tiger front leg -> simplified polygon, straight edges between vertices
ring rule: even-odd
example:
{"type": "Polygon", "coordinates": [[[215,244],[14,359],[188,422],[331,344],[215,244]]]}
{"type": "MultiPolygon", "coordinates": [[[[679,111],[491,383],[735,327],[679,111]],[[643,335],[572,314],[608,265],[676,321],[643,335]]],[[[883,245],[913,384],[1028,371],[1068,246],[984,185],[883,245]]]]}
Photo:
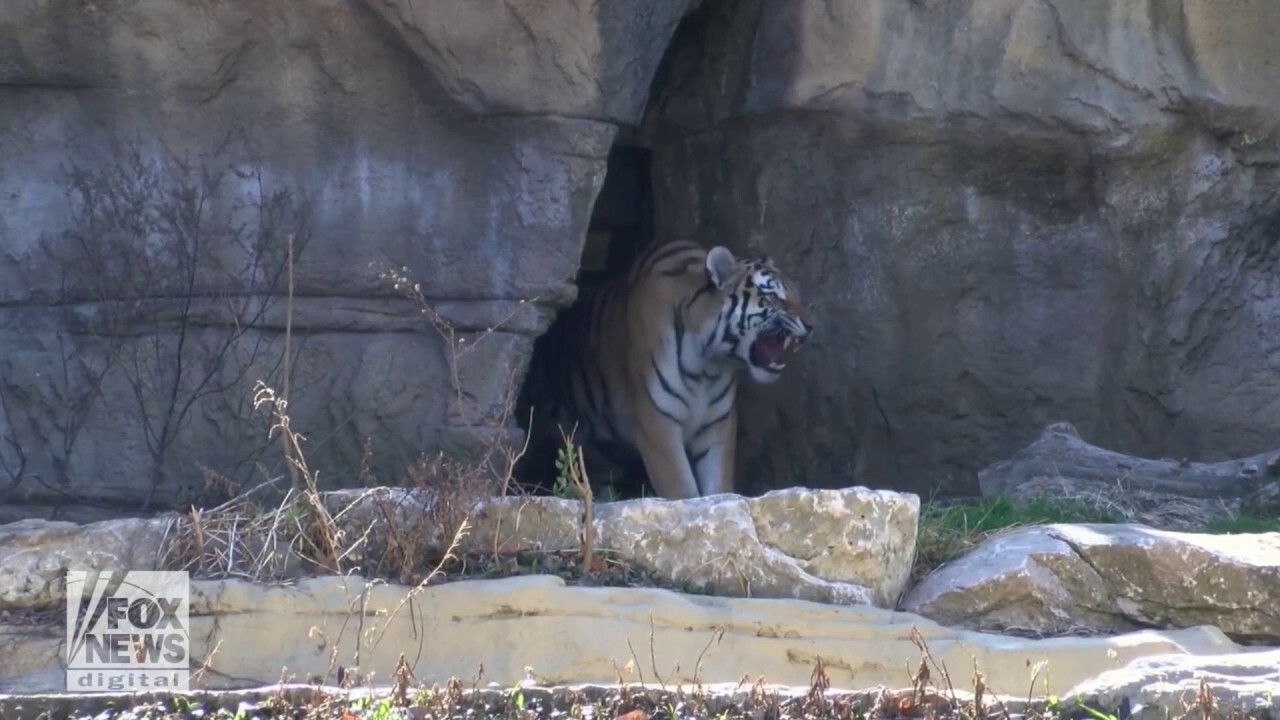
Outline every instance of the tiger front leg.
{"type": "Polygon", "coordinates": [[[730,409],[725,417],[706,429],[701,436],[697,438],[700,442],[690,450],[690,456],[693,460],[693,471],[702,496],[734,492],[735,453],[737,424],[736,407],[730,409]]]}
{"type": "Polygon", "coordinates": [[[683,499],[699,497],[699,488],[684,448],[682,428],[676,423],[650,406],[637,411],[636,443],[650,481],[657,493],[665,499],[683,499]]]}

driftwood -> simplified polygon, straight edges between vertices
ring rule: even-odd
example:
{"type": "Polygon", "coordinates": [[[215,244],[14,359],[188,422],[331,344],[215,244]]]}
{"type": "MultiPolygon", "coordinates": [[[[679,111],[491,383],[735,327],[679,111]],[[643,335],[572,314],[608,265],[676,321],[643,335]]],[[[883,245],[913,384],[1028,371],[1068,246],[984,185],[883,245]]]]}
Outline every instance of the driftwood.
{"type": "Polygon", "coordinates": [[[1280,479],[1280,450],[1243,458],[1213,463],[1144,459],[1100,448],[1085,442],[1071,423],[1059,422],[1046,427],[1035,441],[1010,458],[993,464],[978,473],[979,485],[984,496],[1010,495],[1026,483],[1047,478],[1063,478],[1077,485],[1107,486],[1125,491],[1207,500],[1247,498],[1265,492],[1280,479]]]}

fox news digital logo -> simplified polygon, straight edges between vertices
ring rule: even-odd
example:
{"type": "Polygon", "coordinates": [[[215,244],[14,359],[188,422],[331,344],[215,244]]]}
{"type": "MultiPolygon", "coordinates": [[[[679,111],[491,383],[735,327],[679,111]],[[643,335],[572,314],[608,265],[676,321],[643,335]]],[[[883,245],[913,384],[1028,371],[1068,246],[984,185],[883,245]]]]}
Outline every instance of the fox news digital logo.
{"type": "Polygon", "coordinates": [[[67,690],[73,692],[136,690],[188,690],[190,677],[189,608],[188,573],[156,571],[95,571],[67,570],[66,674],[67,690]]]}

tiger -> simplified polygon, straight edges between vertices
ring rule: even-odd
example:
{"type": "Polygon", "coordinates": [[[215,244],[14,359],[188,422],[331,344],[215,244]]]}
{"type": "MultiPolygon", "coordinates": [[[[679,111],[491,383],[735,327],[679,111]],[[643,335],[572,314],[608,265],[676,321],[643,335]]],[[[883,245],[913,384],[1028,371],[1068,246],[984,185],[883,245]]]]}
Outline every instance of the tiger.
{"type": "Polygon", "coordinates": [[[740,260],[725,246],[706,248],[692,242],[679,240],[651,246],[618,278],[580,289],[578,300],[558,315],[535,344],[524,384],[523,412],[532,412],[532,434],[561,443],[564,434],[572,431],[575,444],[589,445],[612,459],[639,458],[651,487],[659,497],[674,500],[734,492],[734,459],[738,418],[737,395],[742,374],[763,385],[778,381],[789,358],[815,331],[812,310],[801,303],[796,284],[784,276],[768,254],[740,260]]]}

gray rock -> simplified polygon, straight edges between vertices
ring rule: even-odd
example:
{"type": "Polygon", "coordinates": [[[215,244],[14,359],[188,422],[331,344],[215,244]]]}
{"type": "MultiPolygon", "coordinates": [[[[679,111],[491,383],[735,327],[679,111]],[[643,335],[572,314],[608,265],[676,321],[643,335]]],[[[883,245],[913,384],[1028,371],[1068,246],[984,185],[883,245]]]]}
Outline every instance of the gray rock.
{"type": "Polygon", "coordinates": [[[1038,635],[1073,633],[1110,633],[1146,627],[1188,627],[1211,624],[1238,640],[1276,644],[1280,641],[1280,533],[1217,535],[1161,531],[1138,525],[1062,525],[1036,526],[1002,532],[924,578],[904,596],[901,608],[941,622],[986,631],[1016,631],[1038,635]]]}
{"type": "Polygon", "coordinates": [[[152,520],[136,519],[111,520],[82,525],[66,522],[27,520],[0,526],[0,610],[17,609],[52,609],[60,607],[65,595],[65,572],[68,568],[80,570],[101,570],[112,569],[145,570],[157,569],[162,544],[171,522],[167,517],[152,520]]]}
{"type": "Polygon", "coordinates": [[[531,0],[479,4],[462,0],[363,0],[390,23],[452,100],[474,113],[550,114],[599,118],[613,122],[632,123],[640,121],[651,80],[680,18],[702,0],[659,0],[640,7],[621,2],[584,6],[577,3],[548,4],[531,0]]]}
{"type": "Polygon", "coordinates": [[[1237,499],[1260,490],[1266,479],[1264,468],[1274,452],[1216,463],[1181,462],[1170,459],[1156,460],[1126,455],[1084,442],[1070,423],[1060,422],[1045,427],[1033,442],[1009,458],[993,464],[977,474],[983,496],[991,497],[1013,494],[1029,481],[1042,478],[1063,478],[1094,486],[1101,492],[1116,484],[1117,476],[1123,471],[1125,490],[1156,492],[1179,497],[1216,500],[1237,499]]]}

